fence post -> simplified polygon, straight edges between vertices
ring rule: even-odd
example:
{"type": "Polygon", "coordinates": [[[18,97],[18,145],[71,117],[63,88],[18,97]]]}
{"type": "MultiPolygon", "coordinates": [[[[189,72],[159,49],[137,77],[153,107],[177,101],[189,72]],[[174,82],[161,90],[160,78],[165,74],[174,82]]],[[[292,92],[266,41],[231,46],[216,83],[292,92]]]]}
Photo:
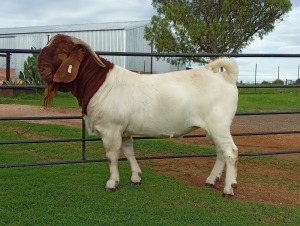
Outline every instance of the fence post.
{"type": "Polygon", "coordinates": [[[256,93],[257,79],[257,63],[255,66],[255,93],[256,93]]]}
{"type": "Polygon", "coordinates": [[[10,56],[11,54],[10,53],[6,53],[6,81],[10,81],[10,61],[11,63],[10,56]]]}
{"type": "Polygon", "coordinates": [[[86,135],[86,130],[84,117],[82,114],[82,160],[84,160],[85,162],[86,158],[86,138],[85,133],[86,135]]]}

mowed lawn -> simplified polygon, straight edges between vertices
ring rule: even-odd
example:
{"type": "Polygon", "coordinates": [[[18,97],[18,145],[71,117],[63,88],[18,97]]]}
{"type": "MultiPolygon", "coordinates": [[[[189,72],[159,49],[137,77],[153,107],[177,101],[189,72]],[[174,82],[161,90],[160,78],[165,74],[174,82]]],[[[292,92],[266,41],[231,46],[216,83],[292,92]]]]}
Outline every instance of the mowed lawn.
{"type": "MultiPolygon", "coordinates": [[[[127,162],[120,162],[121,181],[117,191],[113,193],[105,192],[104,187],[109,174],[107,163],[97,163],[15,168],[0,168],[0,225],[300,225],[300,206],[281,206],[269,205],[257,202],[249,202],[223,198],[219,192],[202,186],[196,187],[172,177],[153,171],[151,167],[152,159],[142,163],[143,176],[143,183],[139,186],[130,185],[130,168],[127,162]]],[[[33,144],[13,145],[0,145],[0,164],[6,164],[69,160],[79,160],[81,156],[81,147],[80,143],[71,143],[33,144]]],[[[34,123],[9,121],[0,121],[0,141],[16,140],[71,138],[81,138],[81,129],[58,125],[42,125],[34,123]]],[[[240,90],[239,112],[263,111],[300,110],[300,103],[299,92],[295,89],[290,92],[274,90],[270,93],[251,90],[240,90]],[[277,101],[277,105],[273,105],[272,101],[277,101]],[[264,104],[265,99],[270,100],[264,104]]],[[[214,153],[213,149],[164,140],[136,140],[135,145],[138,156],[145,156],[175,154],[205,154],[214,153]]],[[[42,105],[42,94],[36,95],[22,95],[11,98],[0,97],[0,103],[24,103],[42,105]]],[[[93,159],[104,158],[105,154],[100,142],[89,142],[87,146],[87,159],[93,159]]],[[[76,100],[65,94],[60,94],[53,104],[57,106],[76,107],[76,100]]]]}
{"type": "MultiPolygon", "coordinates": [[[[274,88],[256,88],[258,89],[250,88],[239,88],[239,95],[238,112],[245,112],[268,111],[300,111],[300,88],[284,88],[280,89],[274,88]]],[[[43,92],[39,92],[35,94],[26,94],[28,95],[19,94],[12,97],[5,97],[0,95],[0,104],[26,104],[38,106],[43,106],[43,92]]],[[[68,93],[58,93],[54,99],[53,104],[54,107],[66,107],[77,108],[78,104],[76,99],[68,93]]]]}
{"type": "Polygon", "coordinates": [[[253,112],[276,111],[300,111],[300,88],[285,88],[280,89],[274,88],[259,88],[255,89],[239,88],[239,95],[238,112],[253,112]]]}

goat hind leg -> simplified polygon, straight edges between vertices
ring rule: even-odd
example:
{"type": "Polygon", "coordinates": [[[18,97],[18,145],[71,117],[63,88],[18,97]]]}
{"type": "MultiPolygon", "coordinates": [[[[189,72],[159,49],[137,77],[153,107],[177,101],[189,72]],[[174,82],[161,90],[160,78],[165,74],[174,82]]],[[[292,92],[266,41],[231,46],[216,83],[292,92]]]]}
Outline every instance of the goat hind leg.
{"type": "Polygon", "coordinates": [[[122,144],[121,148],[129,162],[131,169],[132,172],[131,181],[132,184],[137,185],[141,184],[141,170],[137,161],[134,153],[133,142],[131,137],[124,137],[122,140],[122,144]]]}
{"type": "Polygon", "coordinates": [[[226,162],[226,174],[225,185],[223,193],[223,196],[233,196],[234,194],[234,189],[237,188],[237,179],[236,181],[237,176],[237,172],[238,154],[238,150],[234,144],[232,147],[233,148],[229,148],[224,151],[225,160],[226,162]]]}
{"type": "Polygon", "coordinates": [[[216,127],[211,134],[215,145],[217,150],[217,159],[214,167],[210,175],[206,180],[207,185],[214,185],[215,183],[221,175],[225,165],[226,165],[226,170],[225,185],[223,193],[224,196],[234,196],[234,190],[237,186],[237,180],[236,182],[237,174],[237,168],[238,150],[236,146],[233,141],[232,137],[230,133],[230,130],[223,127],[216,127]]]}
{"type": "Polygon", "coordinates": [[[211,187],[215,187],[216,182],[219,182],[221,178],[224,169],[225,163],[225,159],[223,153],[221,151],[217,150],[217,156],[215,164],[211,172],[210,176],[206,179],[206,184],[204,185],[211,187]]]}
{"type": "Polygon", "coordinates": [[[216,151],[217,155],[216,161],[210,175],[207,179],[205,185],[211,187],[215,188],[215,183],[220,181],[224,169],[225,163],[225,159],[221,150],[218,150],[216,146],[213,138],[209,132],[207,130],[206,132],[206,137],[210,143],[214,145],[216,147],[216,151]]]}

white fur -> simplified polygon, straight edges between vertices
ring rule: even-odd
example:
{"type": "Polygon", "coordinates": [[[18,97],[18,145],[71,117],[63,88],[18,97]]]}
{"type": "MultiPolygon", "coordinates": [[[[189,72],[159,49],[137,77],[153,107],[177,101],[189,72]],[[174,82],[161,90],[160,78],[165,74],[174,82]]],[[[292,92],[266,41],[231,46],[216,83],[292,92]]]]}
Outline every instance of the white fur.
{"type": "Polygon", "coordinates": [[[110,164],[110,177],[105,188],[114,190],[119,182],[119,174],[117,164],[120,150],[124,152],[130,163],[132,171],[132,183],[141,183],[141,170],[135,158],[132,143],[131,136],[179,137],[200,127],[204,129],[216,147],[218,157],[214,167],[206,182],[212,185],[220,178],[225,164],[227,172],[225,183],[224,194],[233,195],[232,184],[236,184],[236,174],[237,150],[230,133],[230,127],[237,108],[238,92],[236,85],[238,70],[237,66],[233,60],[226,58],[221,58],[205,66],[206,68],[152,75],[143,75],[132,72],[115,65],[109,73],[105,82],[90,100],[87,109],[86,123],[89,131],[99,134],[102,138],[110,164]],[[220,67],[225,67],[225,72],[219,72],[220,67]]]}

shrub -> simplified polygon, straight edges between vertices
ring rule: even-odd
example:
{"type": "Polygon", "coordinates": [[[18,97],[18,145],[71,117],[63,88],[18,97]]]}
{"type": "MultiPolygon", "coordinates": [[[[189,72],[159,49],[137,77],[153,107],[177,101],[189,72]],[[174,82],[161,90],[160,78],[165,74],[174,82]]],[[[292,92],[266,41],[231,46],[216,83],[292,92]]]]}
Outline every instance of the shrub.
{"type": "Polygon", "coordinates": [[[270,85],[271,83],[267,81],[264,81],[260,84],[265,85],[270,85]]]}
{"type": "MultiPolygon", "coordinates": [[[[24,71],[19,73],[19,78],[25,86],[26,85],[42,85],[44,84],[42,80],[40,78],[38,74],[37,65],[38,58],[38,54],[32,54],[32,56],[28,56],[27,58],[28,59],[24,61],[24,71]]],[[[32,50],[36,48],[34,47],[30,48],[32,49],[32,50]]]]}

